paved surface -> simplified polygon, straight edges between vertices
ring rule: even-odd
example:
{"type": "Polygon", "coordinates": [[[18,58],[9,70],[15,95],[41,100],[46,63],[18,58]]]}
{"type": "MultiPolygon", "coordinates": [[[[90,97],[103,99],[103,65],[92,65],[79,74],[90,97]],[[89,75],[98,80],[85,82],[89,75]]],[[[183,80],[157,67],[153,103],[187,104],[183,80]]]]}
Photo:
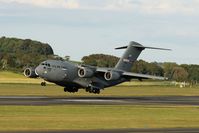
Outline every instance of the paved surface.
{"type": "MultiPolygon", "coordinates": [[[[68,131],[70,130],[62,131],[39,131],[35,132],[31,131],[28,131],[28,133],[197,133],[199,132],[199,128],[171,128],[169,129],[121,129],[105,130],[93,130],[77,131],[79,130],[75,131],[74,130],[68,131]]],[[[4,133],[27,133],[27,131],[25,132],[21,132],[21,131],[19,132],[1,132],[4,133]]]]}
{"type": "Polygon", "coordinates": [[[73,104],[98,105],[126,105],[124,104],[131,105],[178,105],[192,105],[199,106],[199,96],[177,96],[157,97],[30,97],[10,96],[0,96],[0,105],[66,105],[73,104]]]}
{"type": "MultiPolygon", "coordinates": [[[[123,104],[130,105],[188,105],[199,106],[199,96],[186,96],[179,96],[151,97],[37,97],[31,96],[33,97],[7,96],[0,96],[0,105],[53,105],[70,105],[74,104],[93,105],[125,105],[123,104]]],[[[111,132],[118,133],[130,133],[134,132],[143,133],[157,133],[161,132],[168,133],[199,133],[199,128],[171,128],[167,129],[162,128],[164,129],[124,129],[102,130],[91,130],[81,131],[79,130],[75,131],[74,130],[68,131],[70,130],[62,131],[38,131],[36,132],[32,131],[28,131],[28,133],[113,133],[111,132]]],[[[1,132],[4,133],[27,133],[27,131],[21,132],[22,131],[18,132],[14,131],[16,132],[1,132]]]]}

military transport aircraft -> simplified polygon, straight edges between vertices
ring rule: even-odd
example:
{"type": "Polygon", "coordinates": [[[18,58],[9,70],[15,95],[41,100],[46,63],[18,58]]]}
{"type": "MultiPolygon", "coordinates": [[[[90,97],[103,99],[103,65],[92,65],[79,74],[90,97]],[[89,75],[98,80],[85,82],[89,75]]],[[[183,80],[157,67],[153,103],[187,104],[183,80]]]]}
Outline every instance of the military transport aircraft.
{"type": "MultiPolygon", "coordinates": [[[[140,79],[138,80],[147,79],[151,79],[164,80],[167,78],[157,76],[134,73],[130,72],[133,65],[142,51],[147,48],[149,49],[170,50],[170,49],[157,48],[151,47],[145,47],[142,45],[136,42],[131,41],[128,46],[120,47],[115,49],[126,49],[125,53],[124,54],[120,59],[116,66],[113,68],[103,68],[86,65],[81,65],[70,63],[72,62],[57,60],[47,60],[43,62],[38,66],[35,68],[26,68],[24,71],[24,75],[27,77],[31,78],[35,78],[39,77],[45,80],[46,81],[51,82],[64,87],[64,91],[67,92],[73,93],[78,92],[78,90],[82,88],[91,93],[99,94],[102,89],[116,85],[124,82],[129,81],[132,79],[140,79]]],[[[47,84],[43,81],[40,85],[44,86],[47,84]]]]}

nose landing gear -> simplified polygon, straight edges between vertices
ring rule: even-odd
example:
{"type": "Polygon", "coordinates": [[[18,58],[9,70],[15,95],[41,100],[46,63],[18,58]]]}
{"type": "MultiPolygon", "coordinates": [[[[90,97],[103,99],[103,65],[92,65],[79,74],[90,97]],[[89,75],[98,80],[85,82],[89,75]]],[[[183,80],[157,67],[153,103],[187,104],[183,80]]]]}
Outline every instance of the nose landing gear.
{"type": "Polygon", "coordinates": [[[46,82],[41,82],[41,86],[46,86],[46,82]]]}

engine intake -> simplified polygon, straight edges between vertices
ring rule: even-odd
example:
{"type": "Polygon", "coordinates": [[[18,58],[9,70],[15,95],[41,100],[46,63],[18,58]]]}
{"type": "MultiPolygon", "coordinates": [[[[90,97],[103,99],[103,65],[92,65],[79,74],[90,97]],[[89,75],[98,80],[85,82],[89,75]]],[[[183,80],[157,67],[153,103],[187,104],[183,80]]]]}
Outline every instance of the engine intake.
{"type": "Polygon", "coordinates": [[[120,74],[117,72],[109,71],[111,72],[107,72],[104,74],[104,78],[108,81],[118,80],[120,78],[120,74]]]}
{"type": "Polygon", "coordinates": [[[89,78],[93,76],[94,75],[94,71],[89,68],[83,67],[79,69],[78,72],[78,76],[82,78],[89,78]]]}
{"type": "Polygon", "coordinates": [[[28,77],[29,78],[37,78],[38,76],[35,72],[35,68],[26,68],[24,71],[24,76],[28,77]]]}

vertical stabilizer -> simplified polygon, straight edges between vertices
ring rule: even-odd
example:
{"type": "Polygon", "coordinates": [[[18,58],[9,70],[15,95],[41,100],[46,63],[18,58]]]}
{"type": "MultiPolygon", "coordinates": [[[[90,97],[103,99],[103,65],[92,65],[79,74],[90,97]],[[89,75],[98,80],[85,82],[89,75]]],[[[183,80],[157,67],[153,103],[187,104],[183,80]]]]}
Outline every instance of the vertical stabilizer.
{"type": "Polygon", "coordinates": [[[127,72],[131,71],[131,69],[134,63],[137,59],[140,54],[145,48],[146,47],[144,47],[140,44],[136,42],[133,42],[132,40],[128,46],[120,47],[115,49],[126,49],[125,53],[123,55],[120,59],[116,66],[115,67],[115,68],[120,70],[129,71],[127,72]]]}
{"type": "Polygon", "coordinates": [[[128,46],[125,46],[117,48],[115,49],[126,49],[125,53],[124,54],[120,59],[116,66],[114,67],[117,69],[129,72],[130,70],[131,72],[131,69],[134,63],[135,62],[142,51],[147,48],[148,49],[164,50],[172,50],[170,49],[161,48],[151,47],[146,47],[136,42],[132,41],[128,46]]]}

